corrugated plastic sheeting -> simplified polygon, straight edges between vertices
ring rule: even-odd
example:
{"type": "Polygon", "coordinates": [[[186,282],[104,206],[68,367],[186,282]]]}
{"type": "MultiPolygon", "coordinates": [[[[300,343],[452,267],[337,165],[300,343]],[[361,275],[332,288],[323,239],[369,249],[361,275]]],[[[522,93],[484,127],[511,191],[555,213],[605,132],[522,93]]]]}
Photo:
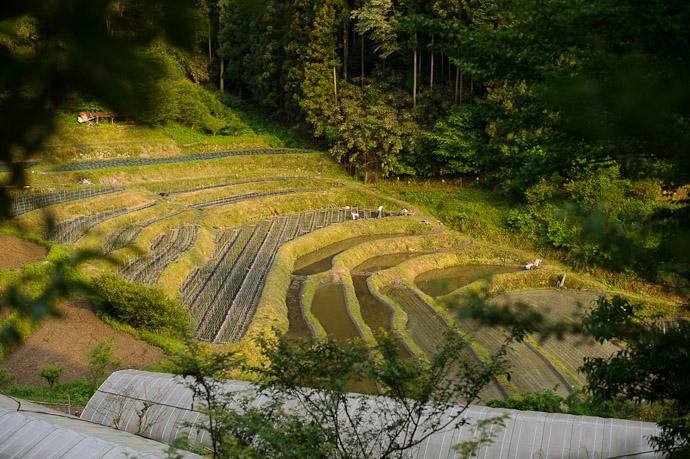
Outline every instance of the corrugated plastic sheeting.
{"type": "MultiPolygon", "coordinates": [[[[462,415],[469,421],[467,425],[450,424],[447,429],[431,436],[410,452],[413,458],[456,458],[461,456],[452,447],[464,441],[476,440],[478,434],[475,428],[477,421],[508,414],[504,429],[493,423],[488,430],[496,434],[493,443],[480,448],[478,458],[585,458],[630,457],[641,458],[662,457],[653,453],[647,438],[660,432],[656,424],[594,417],[498,409],[471,405],[462,415]]],[[[181,384],[181,379],[173,375],[132,370],[123,370],[114,373],[106,380],[89,402],[82,414],[82,418],[110,426],[117,423],[120,429],[136,432],[140,424],[137,412],[148,405],[144,436],[168,443],[185,434],[193,444],[209,444],[208,434],[185,425],[202,422],[206,417],[198,411],[198,401],[193,404],[191,391],[181,384]]],[[[393,400],[382,397],[361,397],[353,395],[348,406],[353,411],[363,403],[372,403],[364,417],[368,426],[375,426],[383,422],[374,414],[375,404],[394,404],[393,400]]],[[[239,392],[251,388],[249,383],[237,381],[223,382],[225,393],[239,392]]],[[[252,404],[260,405],[267,400],[263,395],[252,404]]],[[[443,417],[448,420],[456,408],[452,408],[443,417]]],[[[297,402],[291,401],[287,407],[295,407],[297,402]]]]}
{"type": "MultiPolygon", "coordinates": [[[[121,458],[125,457],[150,458],[166,457],[167,445],[124,432],[99,425],[21,400],[21,410],[17,411],[18,403],[5,396],[0,396],[0,457],[33,458],[41,459],[67,457],[72,458],[121,458]]],[[[183,457],[200,458],[198,455],[178,451],[183,457]]]]}

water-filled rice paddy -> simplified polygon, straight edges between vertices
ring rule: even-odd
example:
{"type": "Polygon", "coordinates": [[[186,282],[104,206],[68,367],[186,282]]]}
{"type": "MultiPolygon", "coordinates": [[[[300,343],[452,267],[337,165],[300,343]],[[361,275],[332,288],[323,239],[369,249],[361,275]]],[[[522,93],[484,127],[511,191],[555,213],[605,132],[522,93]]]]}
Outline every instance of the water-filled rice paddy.
{"type": "Polygon", "coordinates": [[[499,274],[515,272],[524,268],[521,267],[504,265],[487,265],[469,264],[467,265],[458,265],[440,269],[428,271],[421,274],[415,279],[415,283],[418,288],[429,296],[436,297],[445,295],[455,290],[492,274],[499,274]]]}
{"type": "Polygon", "coordinates": [[[288,314],[289,327],[286,335],[291,338],[309,338],[313,335],[302,313],[301,298],[301,291],[306,278],[299,276],[292,276],[291,281],[286,298],[286,303],[288,314]]]}
{"type": "Polygon", "coordinates": [[[312,301],[311,310],[313,315],[321,324],[326,332],[329,336],[342,342],[353,339],[358,338],[359,334],[347,311],[344,293],[342,285],[338,284],[329,284],[318,288],[315,293],[312,301]]]}
{"type": "Polygon", "coordinates": [[[327,271],[332,267],[332,261],[335,256],[350,248],[363,243],[385,238],[401,236],[401,234],[372,234],[358,236],[342,240],[331,244],[327,246],[299,257],[294,264],[294,269],[293,273],[297,275],[311,275],[327,271]]]}
{"type": "Polygon", "coordinates": [[[398,253],[394,253],[381,255],[370,258],[355,267],[352,271],[359,272],[374,272],[390,268],[410,259],[427,254],[424,252],[402,252],[398,253]]]}

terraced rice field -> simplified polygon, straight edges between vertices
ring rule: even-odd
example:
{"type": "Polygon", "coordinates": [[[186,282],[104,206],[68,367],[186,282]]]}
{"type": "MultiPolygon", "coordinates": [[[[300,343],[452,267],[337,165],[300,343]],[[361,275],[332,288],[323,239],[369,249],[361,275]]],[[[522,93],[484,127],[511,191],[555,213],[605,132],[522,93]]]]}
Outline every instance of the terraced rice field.
{"type": "Polygon", "coordinates": [[[311,275],[326,271],[331,268],[333,258],[344,251],[355,246],[363,243],[385,238],[390,238],[400,236],[400,234],[381,234],[377,235],[368,235],[358,236],[333,243],[325,247],[298,258],[295,262],[294,274],[299,275],[311,275]]]}
{"type": "Polygon", "coordinates": [[[149,256],[145,258],[140,258],[133,261],[124,267],[119,274],[129,280],[149,285],[153,285],[156,281],[164,269],[178,258],[191,249],[197,237],[197,226],[186,225],[179,228],[175,228],[165,233],[160,235],[151,243],[149,256]]]}
{"type": "MultiPolygon", "coordinates": [[[[395,224],[376,226],[388,218],[400,216],[395,206],[402,206],[340,176],[321,175],[329,166],[320,155],[304,151],[269,149],[195,154],[168,158],[124,158],[53,165],[33,164],[44,173],[35,177],[46,182],[53,176],[62,183],[57,191],[44,183],[44,192],[19,194],[12,208],[18,222],[39,232],[41,212],[47,209],[59,217],[50,239],[77,248],[98,249],[123,262],[117,273],[132,281],[164,288],[187,308],[197,339],[213,343],[236,343],[246,336],[259,310],[284,315],[288,337],[310,337],[312,333],[303,311],[305,284],[313,276],[325,280],[311,291],[311,313],[329,335],[343,341],[378,331],[393,331],[403,336],[410,349],[401,342],[398,351],[403,358],[424,354],[430,357],[438,348],[446,328],[454,326],[473,340],[466,356],[479,364],[502,344],[506,331],[479,327],[440,310],[435,299],[486,276],[489,272],[509,276],[520,267],[503,265],[496,254],[480,260],[479,251],[472,252],[473,242],[465,239],[439,245],[426,236],[423,209],[416,209],[418,215],[391,220],[395,224]],[[285,271],[277,297],[262,298],[270,274],[276,265],[285,271]],[[118,185],[77,187],[73,182],[84,177],[118,185]],[[467,260],[436,264],[433,257],[443,260],[462,247],[467,260]],[[293,256],[279,250],[294,246],[298,241],[309,241],[293,256]],[[373,293],[369,286],[380,277],[388,280],[373,293]],[[407,316],[403,326],[395,322],[394,310],[407,316]],[[342,254],[347,266],[333,266],[334,257],[342,254]],[[292,161],[283,169],[279,160],[261,161],[270,157],[292,161]],[[361,222],[352,222],[352,212],[358,212],[361,222]],[[251,169],[260,163],[264,170],[251,169]],[[131,250],[135,244],[143,253],[131,250]],[[384,202],[385,211],[376,210],[384,202]]],[[[513,367],[510,381],[496,380],[483,392],[482,398],[505,397],[508,393],[550,389],[559,384],[558,393],[567,394],[583,378],[576,372],[586,356],[605,357],[619,349],[613,344],[580,343],[576,338],[538,343],[530,340],[512,345],[507,356],[513,367]]],[[[583,312],[577,303],[590,304],[598,295],[547,290],[502,294],[491,301],[500,302],[524,301],[555,320],[578,320],[583,312]]],[[[429,234],[450,234],[437,224],[429,234]]]]}
{"type": "Polygon", "coordinates": [[[278,249],[283,244],[299,236],[345,220],[347,214],[339,208],[273,218],[259,223],[232,230],[221,236],[223,243],[219,244],[219,250],[205,266],[191,274],[184,283],[181,291],[183,302],[190,310],[198,339],[216,343],[235,342],[242,338],[256,309],[265,278],[278,249]]]}
{"type": "MultiPolygon", "coordinates": [[[[562,341],[553,338],[541,343],[530,340],[512,343],[508,349],[506,357],[511,368],[509,380],[501,383],[497,380],[481,394],[483,398],[505,397],[516,392],[524,392],[557,388],[557,393],[565,396],[584,381],[578,371],[586,356],[606,357],[618,349],[612,344],[582,343],[576,338],[568,338],[562,341]]],[[[452,315],[447,319],[435,311],[416,288],[403,282],[388,285],[380,292],[405,313],[407,318],[403,332],[428,356],[434,355],[443,339],[443,333],[449,326],[456,326],[474,341],[468,352],[474,361],[481,362],[484,355],[497,352],[508,336],[508,331],[499,328],[479,327],[470,321],[463,321],[452,315]]],[[[392,306],[383,303],[371,294],[366,281],[371,274],[361,272],[386,270],[423,254],[403,252],[372,256],[352,268],[351,277],[364,322],[371,330],[381,329],[390,330],[392,321],[392,306]]],[[[580,320],[583,310],[579,303],[591,304],[599,295],[549,290],[503,294],[491,300],[500,303],[524,302],[545,313],[555,321],[567,321],[580,320]]],[[[425,293],[440,296],[476,281],[491,273],[507,273],[519,271],[517,267],[496,265],[457,265],[447,268],[429,270],[414,278],[416,283],[424,287],[425,293]],[[450,281],[442,276],[450,276],[450,281]]],[[[307,264],[313,268],[326,251],[322,250],[317,257],[317,250],[305,257],[301,265],[307,264]]],[[[326,331],[332,336],[338,336],[331,323],[337,315],[327,316],[322,312],[323,321],[332,321],[326,331]]],[[[324,263],[318,268],[301,274],[313,274],[329,269],[328,264],[324,263]]],[[[346,245],[355,246],[353,242],[336,246],[347,253],[346,245]]],[[[334,248],[327,253],[336,252],[334,248]]]]}
{"type": "MultiPolygon", "coordinates": [[[[413,292],[409,288],[401,286],[392,286],[383,293],[401,306],[408,318],[406,326],[410,337],[428,356],[434,355],[439,349],[444,340],[443,333],[450,325],[413,292]]],[[[481,395],[484,399],[497,398],[506,398],[507,390],[494,380],[493,384],[485,389],[481,395]]],[[[467,351],[475,362],[481,362],[481,357],[468,346],[467,351]]]]}
{"type": "Polygon", "coordinates": [[[301,293],[306,277],[302,276],[291,276],[291,282],[287,294],[286,303],[289,325],[287,332],[287,336],[291,338],[299,338],[306,339],[311,337],[312,333],[303,315],[301,301],[301,293]]]}
{"type": "Polygon", "coordinates": [[[251,150],[219,152],[203,153],[181,156],[161,158],[133,158],[106,160],[73,162],[50,169],[49,172],[65,172],[127,167],[131,167],[157,165],[196,161],[203,161],[224,158],[234,156],[275,155],[309,153],[305,150],[271,149],[260,149],[258,150],[251,150]]]}

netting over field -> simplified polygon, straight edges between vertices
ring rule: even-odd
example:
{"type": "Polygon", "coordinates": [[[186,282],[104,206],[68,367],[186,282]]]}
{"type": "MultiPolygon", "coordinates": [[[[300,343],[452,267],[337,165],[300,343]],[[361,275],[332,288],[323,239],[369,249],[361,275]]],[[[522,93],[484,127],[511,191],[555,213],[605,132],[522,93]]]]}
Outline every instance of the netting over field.
{"type": "Polygon", "coordinates": [[[75,162],[62,165],[49,170],[48,172],[65,172],[102,169],[124,167],[131,167],[155,165],[170,164],[183,162],[207,160],[218,159],[235,156],[273,155],[296,154],[312,153],[311,151],[305,150],[277,149],[260,149],[258,150],[247,150],[203,153],[181,156],[157,158],[134,158],[91,161],[75,162]]]}
{"type": "Polygon", "coordinates": [[[126,208],[114,209],[110,211],[92,215],[82,216],[72,220],[58,224],[55,228],[51,237],[51,241],[58,243],[73,243],[77,241],[90,229],[107,220],[123,215],[139,211],[156,205],[156,203],[151,203],[135,208],[126,208]]]}
{"type": "Polygon", "coordinates": [[[132,261],[122,268],[119,274],[130,281],[142,283],[150,286],[156,282],[165,268],[185,253],[190,250],[196,240],[198,230],[196,226],[192,225],[185,225],[181,227],[174,228],[155,238],[150,247],[150,254],[146,257],[137,259],[132,261]]]}
{"type": "Polygon", "coordinates": [[[89,188],[73,191],[63,191],[51,193],[35,194],[21,194],[13,197],[10,210],[12,216],[17,216],[42,208],[67,202],[123,191],[123,188],[115,187],[89,187],[89,188]]]}
{"type": "MultiPolygon", "coordinates": [[[[344,209],[329,209],[277,217],[254,224],[232,229],[221,234],[217,240],[216,251],[207,264],[194,272],[185,280],[180,290],[183,304],[189,309],[198,339],[216,343],[237,342],[243,337],[256,310],[267,273],[280,246],[293,239],[321,228],[343,222],[351,217],[349,212],[344,209]]],[[[375,210],[360,210],[360,215],[374,217],[378,214],[375,210]]],[[[382,212],[382,217],[398,215],[390,212],[382,212]]]]}
{"type": "MultiPolygon", "coordinates": [[[[35,166],[35,165],[39,164],[39,161],[33,161],[29,162],[20,162],[18,166],[24,169],[28,169],[35,166]]],[[[11,170],[10,166],[6,163],[0,163],[0,173],[6,172],[10,172],[11,170]]]]}

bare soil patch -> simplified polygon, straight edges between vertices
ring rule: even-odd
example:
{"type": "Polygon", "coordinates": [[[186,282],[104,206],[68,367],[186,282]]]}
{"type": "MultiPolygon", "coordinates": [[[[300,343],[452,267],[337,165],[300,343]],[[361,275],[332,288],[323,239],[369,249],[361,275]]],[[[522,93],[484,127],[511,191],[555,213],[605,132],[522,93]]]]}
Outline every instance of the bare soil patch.
{"type": "Polygon", "coordinates": [[[149,367],[162,361],[166,357],[162,350],[137,339],[126,333],[115,330],[97,317],[94,312],[95,307],[85,300],[70,300],[58,306],[61,317],[46,319],[29,337],[25,342],[0,363],[0,368],[5,368],[10,372],[17,375],[20,383],[39,386],[47,385],[44,379],[38,376],[41,367],[54,364],[62,364],[65,368],[61,381],[66,382],[75,380],[88,376],[88,353],[91,347],[103,340],[112,339],[114,357],[122,361],[122,368],[130,368],[139,369],[149,367]]]}
{"type": "Polygon", "coordinates": [[[25,239],[12,235],[0,234],[0,270],[19,268],[25,264],[40,261],[47,253],[48,249],[25,239]]]}

